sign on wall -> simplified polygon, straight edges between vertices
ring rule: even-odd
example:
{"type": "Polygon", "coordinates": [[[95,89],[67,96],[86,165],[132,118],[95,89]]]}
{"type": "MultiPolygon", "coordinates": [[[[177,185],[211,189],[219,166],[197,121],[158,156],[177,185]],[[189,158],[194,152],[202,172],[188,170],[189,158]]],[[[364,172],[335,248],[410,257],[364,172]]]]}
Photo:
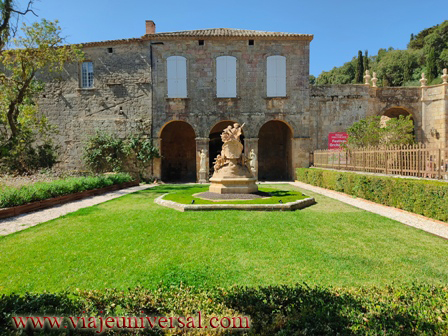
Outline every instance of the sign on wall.
{"type": "Polygon", "coordinates": [[[345,132],[332,132],[334,133],[329,133],[328,138],[328,149],[333,150],[337,150],[341,148],[341,144],[346,143],[348,138],[348,134],[345,132]]]}

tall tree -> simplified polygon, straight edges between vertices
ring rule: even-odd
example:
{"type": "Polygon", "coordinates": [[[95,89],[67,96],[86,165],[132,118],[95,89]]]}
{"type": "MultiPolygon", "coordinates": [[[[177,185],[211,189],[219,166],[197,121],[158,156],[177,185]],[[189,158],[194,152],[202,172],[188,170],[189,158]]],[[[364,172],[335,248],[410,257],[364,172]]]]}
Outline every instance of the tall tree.
{"type": "Polygon", "coordinates": [[[42,87],[36,79],[37,72],[43,72],[62,71],[65,62],[77,61],[82,58],[82,52],[75,46],[62,46],[63,39],[60,35],[60,28],[57,23],[43,20],[39,23],[35,23],[31,26],[24,25],[22,37],[13,40],[16,48],[4,51],[0,55],[0,62],[4,68],[5,72],[0,74],[0,122],[5,121],[8,131],[8,142],[13,143],[17,138],[26,122],[23,118],[27,116],[32,117],[36,108],[33,100],[34,96],[42,87]]]}
{"type": "Polygon", "coordinates": [[[34,0],[28,1],[27,7],[24,11],[19,10],[15,4],[14,0],[0,0],[0,51],[3,50],[11,35],[15,35],[14,34],[17,28],[17,24],[18,20],[13,25],[14,16],[20,16],[25,15],[30,12],[34,13],[31,7],[32,7],[34,0]]]}
{"type": "Polygon", "coordinates": [[[362,84],[363,82],[364,70],[363,61],[363,57],[362,52],[360,49],[358,52],[357,64],[355,80],[355,83],[362,84]]]}
{"type": "Polygon", "coordinates": [[[437,59],[435,54],[435,50],[434,48],[430,48],[428,53],[426,57],[426,68],[428,83],[432,83],[430,82],[435,78],[437,78],[437,65],[436,63],[437,59]]]}
{"type": "Polygon", "coordinates": [[[369,68],[370,70],[369,65],[368,50],[365,50],[364,63],[364,70],[369,70],[369,68]]]}

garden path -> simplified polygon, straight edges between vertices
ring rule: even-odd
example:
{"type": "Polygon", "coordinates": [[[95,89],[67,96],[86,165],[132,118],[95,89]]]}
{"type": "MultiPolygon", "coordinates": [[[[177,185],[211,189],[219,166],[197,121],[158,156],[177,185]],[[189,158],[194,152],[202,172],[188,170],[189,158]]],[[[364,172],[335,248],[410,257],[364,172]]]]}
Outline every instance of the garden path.
{"type": "Polygon", "coordinates": [[[362,199],[353,197],[346,194],[296,181],[290,183],[291,185],[317,193],[337,200],[364,210],[369,211],[405,224],[425,231],[438,236],[448,239],[448,223],[428,218],[423,216],[399,209],[383,205],[362,199]]]}

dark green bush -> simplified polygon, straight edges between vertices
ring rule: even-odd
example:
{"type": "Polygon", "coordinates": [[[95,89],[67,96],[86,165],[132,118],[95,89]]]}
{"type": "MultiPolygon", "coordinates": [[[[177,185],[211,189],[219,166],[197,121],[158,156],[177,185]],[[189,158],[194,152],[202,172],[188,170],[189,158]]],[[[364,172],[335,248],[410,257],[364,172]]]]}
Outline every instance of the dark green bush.
{"type": "MultiPolygon", "coordinates": [[[[261,287],[257,288],[235,287],[224,289],[201,289],[192,287],[181,286],[161,287],[154,290],[146,289],[141,287],[124,291],[115,289],[70,292],[17,295],[3,295],[0,299],[0,335],[18,335],[22,332],[14,329],[11,320],[13,316],[122,316],[152,316],[193,316],[200,310],[206,325],[209,316],[248,316],[250,320],[250,329],[240,330],[240,334],[257,335],[446,335],[448,331],[448,288],[442,285],[393,285],[382,288],[372,287],[345,289],[310,287],[306,285],[261,287]]],[[[148,334],[149,330],[134,330],[119,334],[133,335],[148,334]]],[[[195,334],[211,334],[207,329],[191,330],[195,334]]],[[[72,330],[70,334],[95,334],[95,330],[88,333],[80,330],[72,330]]],[[[231,331],[220,329],[219,334],[227,334],[231,331]]],[[[153,330],[154,333],[163,334],[163,330],[153,330]]],[[[167,334],[175,331],[167,329],[167,334]]],[[[50,330],[46,330],[41,334],[47,334],[50,330]]]]}
{"type": "Polygon", "coordinates": [[[448,183],[439,181],[434,181],[400,178],[396,178],[336,171],[328,170],[304,168],[299,168],[297,171],[297,179],[302,182],[325,188],[343,192],[358,197],[389,206],[398,208],[442,221],[448,222],[448,183]]]}
{"type": "Polygon", "coordinates": [[[92,189],[101,188],[112,185],[132,181],[130,174],[120,173],[118,174],[100,176],[80,177],[75,177],[58,180],[50,182],[40,182],[33,184],[23,186],[19,188],[6,187],[0,190],[0,208],[16,206],[32,202],[56,197],[92,189]]]}

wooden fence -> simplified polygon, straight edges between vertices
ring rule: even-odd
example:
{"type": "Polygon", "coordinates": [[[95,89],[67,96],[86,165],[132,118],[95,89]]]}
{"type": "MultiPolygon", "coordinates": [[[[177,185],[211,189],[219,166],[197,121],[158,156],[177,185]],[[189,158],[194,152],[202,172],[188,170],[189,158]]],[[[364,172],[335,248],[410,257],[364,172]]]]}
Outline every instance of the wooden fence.
{"type": "Polygon", "coordinates": [[[399,146],[383,148],[375,147],[346,151],[347,150],[316,150],[313,155],[315,168],[316,167],[368,172],[394,175],[413,176],[417,177],[448,180],[448,147],[432,147],[421,144],[416,145],[399,146]]]}

